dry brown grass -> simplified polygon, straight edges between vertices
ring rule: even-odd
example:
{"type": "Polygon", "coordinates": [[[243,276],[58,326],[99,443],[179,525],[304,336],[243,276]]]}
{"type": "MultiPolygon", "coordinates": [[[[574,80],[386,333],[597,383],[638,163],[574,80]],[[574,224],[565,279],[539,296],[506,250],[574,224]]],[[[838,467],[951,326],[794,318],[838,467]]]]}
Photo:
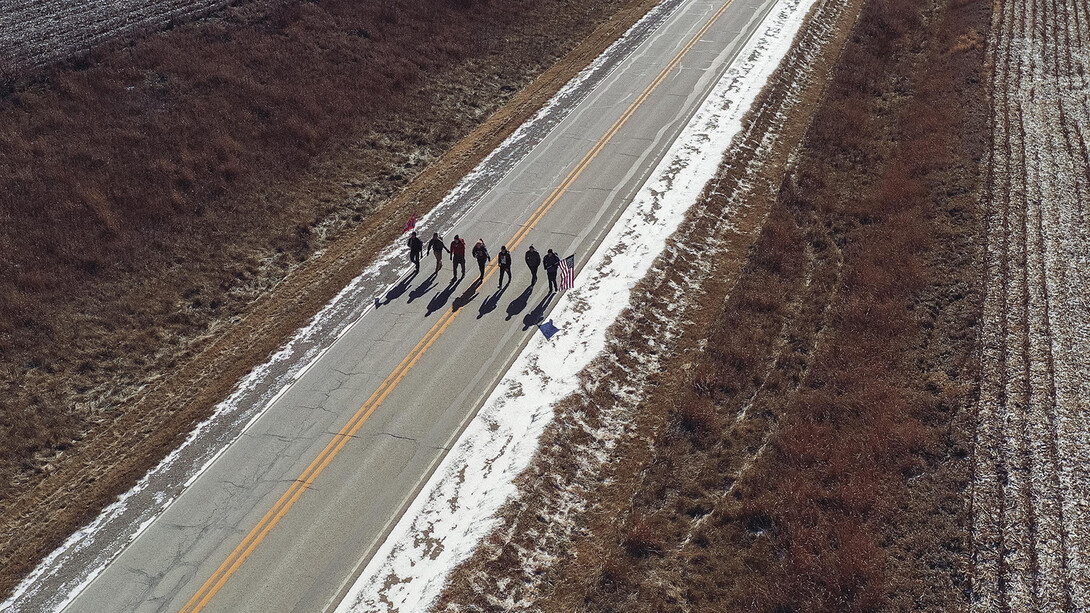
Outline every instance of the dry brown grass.
{"type": "Polygon", "coordinates": [[[964,509],[948,507],[963,486],[965,433],[957,428],[956,411],[970,401],[972,385],[938,387],[934,382],[952,377],[972,382],[975,306],[962,304],[966,291],[979,300],[978,279],[973,271],[981,213],[971,193],[981,185],[978,143],[988,115],[979,81],[982,53],[946,55],[943,41],[987,22],[987,3],[936,4],[891,0],[869,3],[826,102],[830,111],[819,119],[796,172],[810,186],[804,197],[789,199],[802,226],[815,222],[831,229],[842,258],[839,283],[829,305],[830,321],[797,393],[783,395],[767,451],[740,485],[745,494],[734,521],[741,525],[750,517],[766,518],[768,541],[760,579],[740,580],[742,597],[755,610],[821,611],[872,610],[957,610],[964,606],[964,509]],[[950,225],[950,212],[971,209],[956,225],[950,225]],[[906,539],[904,526],[914,526],[918,532],[906,539]],[[939,308],[959,313],[955,318],[938,313],[939,308]]]}
{"type": "MultiPolygon", "coordinates": [[[[609,482],[588,495],[594,507],[576,521],[575,535],[544,574],[549,594],[536,603],[541,610],[844,612],[849,611],[958,611],[967,608],[966,416],[975,388],[976,318],[980,308],[981,156],[986,149],[989,111],[980,76],[984,58],[979,46],[956,50],[963,33],[986,30],[992,6],[983,0],[869,0],[856,24],[832,82],[735,285],[710,280],[704,307],[685,314],[708,325],[674,351],[691,359],[691,347],[704,347],[690,363],[653,379],[652,400],[640,406],[632,438],[618,445],[617,462],[608,469],[609,482]]],[[[458,571],[439,608],[498,611],[480,596],[488,582],[470,566],[458,571]]],[[[507,568],[513,547],[536,547],[514,533],[474,554],[477,559],[494,556],[487,573],[518,580],[521,571],[507,568]]],[[[555,466],[565,483],[563,453],[542,452],[541,476],[555,466]]],[[[526,487],[519,503],[522,509],[551,500],[548,493],[526,487]]],[[[611,402],[585,395],[563,411],[611,402]]],[[[633,325],[651,330],[653,321],[633,325]]]]}
{"type": "MultiPolygon", "coordinates": [[[[425,76],[466,60],[496,54],[523,15],[522,5],[404,0],[383,3],[327,2],[291,3],[255,21],[230,17],[189,25],[118,48],[98,49],[84,68],[57,67],[44,82],[23,87],[0,102],[0,151],[4,151],[0,188],[3,194],[4,260],[38,272],[34,283],[5,267],[0,283],[17,311],[0,320],[6,349],[21,349],[35,340],[18,318],[42,319],[46,316],[21,304],[23,298],[69,292],[111,269],[130,269],[161,249],[184,252],[186,246],[176,244],[178,234],[194,230],[203,235],[243,220],[262,228],[268,224],[257,211],[240,210],[224,195],[301,173],[331,140],[398,111],[427,115],[426,100],[413,93],[425,76]]],[[[419,135],[431,145],[450,144],[455,134],[438,121],[433,132],[419,135]]],[[[520,50],[532,65],[550,61],[555,51],[538,42],[537,47],[520,50]]],[[[546,13],[559,7],[533,5],[546,13]]]]}

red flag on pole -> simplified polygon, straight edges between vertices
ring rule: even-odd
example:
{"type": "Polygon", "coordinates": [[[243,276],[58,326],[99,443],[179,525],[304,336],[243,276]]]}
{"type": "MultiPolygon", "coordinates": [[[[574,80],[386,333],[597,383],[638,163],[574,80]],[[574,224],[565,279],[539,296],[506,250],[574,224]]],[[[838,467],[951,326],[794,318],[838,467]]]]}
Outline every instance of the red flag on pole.
{"type": "Polygon", "coordinates": [[[403,232],[408,232],[414,230],[416,226],[416,214],[414,213],[409,220],[404,229],[403,232]]]}

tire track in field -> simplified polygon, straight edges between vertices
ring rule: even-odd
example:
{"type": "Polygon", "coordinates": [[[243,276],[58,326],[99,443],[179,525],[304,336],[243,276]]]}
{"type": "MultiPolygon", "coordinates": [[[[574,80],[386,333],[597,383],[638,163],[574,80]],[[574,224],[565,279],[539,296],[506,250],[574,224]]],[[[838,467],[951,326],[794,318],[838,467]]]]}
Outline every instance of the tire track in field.
{"type": "Polygon", "coordinates": [[[1086,141],[1090,112],[1087,96],[1087,8],[1074,0],[1007,0],[996,6],[989,49],[994,65],[992,79],[995,110],[985,268],[986,292],[982,325],[981,382],[971,495],[973,518],[973,609],[980,611],[1073,611],[1090,609],[1090,576],[1085,565],[1090,549],[1085,527],[1090,519],[1085,493],[1090,491],[1090,472],[1084,464],[1090,448],[1090,430],[1084,418],[1090,408],[1090,310],[1088,304],[1090,237],[1085,215],[1085,200],[1090,191],[1090,157],[1086,141]]]}
{"type": "Polygon", "coordinates": [[[69,0],[8,0],[0,4],[0,68],[17,72],[30,70],[86,52],[95,46],[115,37],[164,27],[174,23],[205,15],[228,4],[231,0],[89,0],[76,2],[69,0]]]}

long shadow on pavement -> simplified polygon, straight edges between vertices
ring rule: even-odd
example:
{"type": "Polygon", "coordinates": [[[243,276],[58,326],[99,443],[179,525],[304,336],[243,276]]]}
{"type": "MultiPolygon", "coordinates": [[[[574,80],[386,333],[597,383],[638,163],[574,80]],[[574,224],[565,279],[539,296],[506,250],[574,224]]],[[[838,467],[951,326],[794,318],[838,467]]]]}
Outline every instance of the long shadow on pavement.
{"type": "Polygon", "coordinates": [[[514,299],[508,306],[506,310],[507,314],[505,320],[509,321],[516,315],[522,312],[526,307],[529,299],[533,291],[533,285],[528,285],[519,296],[514,299]]]}
{"type": "Polygon", "coordinates": [[[415,270],[395,286],[388,291],[381,305],[386,305],[397,299],[407,291],[413,280],[417,276],[420,271],[415,270]]]}
{"type": "Polygon", "coordinates": [[[482,282],[482,278],[478,278],[469,286],[464,293],[453,300],[451,310],[456,311],[463,307],[473,300],[478,295],[477,290],[480,286],[482,282]]]}
{"type": "Polygon", "coordinates": [[[425,317],[429,316],[433,313],[443,308],[456,288],[460,283],[462,276],[451,280],[447,287],[435,295],[429,303],[425,317]]]}
{"type": "Polygon", "coordinates": [[[551,292],[546,295],[538,305],[524,317],[523,321],[524,325],[524,331],[541,323],[544,319],[545,312],[548,306],[555,295],[556,294],[551,292]]]}
{"type": "Polygon", "coordinates": [[[477,317],[477,319],[481,319],[485,315],[495,310],[500,299],[506,290],[510,283],[498,288],[497,291],[484,300],[479,310],[477,317]]]}
{"type": "Polygon", "coordinates": [[[425,279],[419,286],[410,293],[407,302],[410,303],[428,293],[435,285],[434,281],[436,280],[437,272],[433,272],[430,276],[425,279]]]}

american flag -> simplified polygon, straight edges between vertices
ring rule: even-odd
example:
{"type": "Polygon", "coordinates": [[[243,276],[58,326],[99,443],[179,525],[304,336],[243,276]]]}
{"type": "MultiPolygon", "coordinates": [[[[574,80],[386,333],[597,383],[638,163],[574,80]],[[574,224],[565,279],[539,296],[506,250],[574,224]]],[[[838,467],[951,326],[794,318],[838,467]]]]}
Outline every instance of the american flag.
{"type": "Polygon", "coordinates": [[[573,288],[574,284],[575,270],[574,271],[575,261],[575,253],[560,261],[559,268],[560,277],[559,282],[559,290],[562,291],[573,288]]]}
{"type": "Polygon", "coordinates": [[[416,225],[417,217],[414,212],[404,228],[403,232],[408,232],[415,229],[416,225]]]}

